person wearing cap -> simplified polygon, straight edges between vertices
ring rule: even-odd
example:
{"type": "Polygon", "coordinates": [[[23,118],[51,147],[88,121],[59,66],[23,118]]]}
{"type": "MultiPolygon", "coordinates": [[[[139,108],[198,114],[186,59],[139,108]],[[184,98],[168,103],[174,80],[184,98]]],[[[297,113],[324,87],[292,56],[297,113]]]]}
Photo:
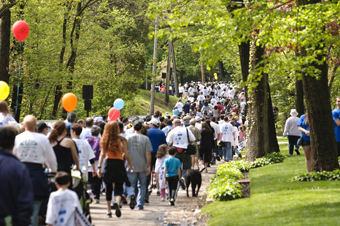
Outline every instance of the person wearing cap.
{"type": "MultiPolygon", "coordinates": [[[[152,128],[148,129],[148,136],[150,140],[152,146],[151,157],[151,171],[155,165],[156,159],[157,159],[156,156],[158,149],[159,146],[163,144],[167,144],[166,139],[165,133],[162,130],[158,129],[158,120],[154,118],[152,120],[147,123],[152,126],[150,127],[152,128]]],[[[151,180],[151,176],[152,175],[148,176],[148,180],[147,184],[148,186],[151,180]]],[[[146,194],[146,199],[148,199],[149,193],[146,194]]],[[[157,176],[156,178],[156,182],[158,182],[157,176]]],[[[158,185],[158,183],[155,184],[158,185]]]]}
{"type": "Polygon", "coordinates": [[[104,121],[102,117],[95,117],[93,120],[94,127],[95,126],[99,126],[100,121],[101,122],[105,122],[104,121]]]}
{"type": "Polygon", "coordinates": [[[201,117],[196,117],[195,120],[196,121],[195,126],[198,130],[201,130],[202,129],[201,124],[201,119],[202,121],[201,117]]]}
{"type": "Polygon", "coordinates": [[[291,109],[290,115],[292,115],[286,120],[283,136],[284,136],[288,135],[289,147],[289,154],[292,155],[293,155],[294,147],[295,145],[295,152],[298,154],[296,155],[300,155],[299,148],[298,144],[297,146],[297,141],[300,137],[300,132],[297,125],[299,118],[297,117],[298,113],[296,110],[297,109],[291,109]]]}
{"type": "Polygon", "coordinates": [[[36,132],[39,133],[44,134],[46,136],[48,132],[48,129],[50,129],[50,127],[48,127],[46,123],[42,122],[41,122],[37,124],[36,128],[36,132]]]}
{"type": "Polygon", "coordinates": [[[183,119],[183,125],[186,127],[190,126],[190,123],[189,122],[191,118],[189,117],[191,116],[185,116],[183,119]]]}
{"type": "Polygon", "coordinates": [[[143,210],[145,202],[145,195],[148,194],[147,187],[147,178],[151,172],[151,156],[152,146],[149,138],[145,135],[141,134],[143,125],[141,121],[135,119],[133,122],[134,133],[130,134],[126,137],[128,145],[128,150],[131,160],[131,162],[134,167],[133,173],[131,172],[128,164],[126,164],[127,170],[127,175],[129,180],[131,184],[127,189],[128,196],[130,200],[130,208],[134,209],[136,205],[139,210],[143,210]],[[136,199],[135,188],[138,181],[138,192],[137,201],[136,199]]]}
{"type": "Polygon", "coordinates": [[[190,126],[188,127],[187,128],[192,132],[195,137],[195,141],[194,144],[196,148],[196,153],[193,155],[191,155],[192,167],[194,170],[196,164],[197,166],[197,170],[199,170],[199,164],[198,157],[199,151],[198,145],[197,143],[201,141],[201,135],[200,130],[195,127],[196,121],[195,119],[191,119],[189,123],[190,123],[190,126]]]}
{"type": "MultiPolygon", "coordinates": [[[[189,144],[189,143],[193,143],[195,141],[195,137],[192,132],[188,129],[182,126],[181,127],[181,122],[178,118],[173,121],[174,127],[175,128],[171,130],[166,139],[166,140],[168,144],[173,146],[177,148],[178,153],[176,154],[176,158],[178,158],[181,162],[183,166],[183,170],[182,175],[185,175],[186,171],[191,168],[191,159],[190,155],[186,154],[186,150],[189,144]],[[189,139],[188,141],[188,137],[189,135],[189,139]]],[[[183,180],[181,180],[181,183],[184,183],[183,180]]]]}

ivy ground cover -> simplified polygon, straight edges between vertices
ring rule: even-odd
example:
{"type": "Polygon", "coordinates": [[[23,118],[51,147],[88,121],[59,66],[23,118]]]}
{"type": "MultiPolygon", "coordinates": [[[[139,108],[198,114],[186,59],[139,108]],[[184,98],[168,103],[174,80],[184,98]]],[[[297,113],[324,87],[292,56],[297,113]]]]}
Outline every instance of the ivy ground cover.
{"type": "Polygon", "coordinates": [[[306,172],[304,157],[302,149],[300,148],[301,156],[295,155],[289,157],[288,148],[288,144],[280,144],[280,150],[288,157],[281,163],[273,164],[254,169],[250,169],[249,174],[251,181],[251,198],[239,199],[228,201],[217,201],[206,206],[202,209],[202,213],[212,216],[208,222],[208,226],[233,225],[339,225],[340,219],[340,181],[293,182],[288,181],[293,177],[301,173],[306,172]]]}

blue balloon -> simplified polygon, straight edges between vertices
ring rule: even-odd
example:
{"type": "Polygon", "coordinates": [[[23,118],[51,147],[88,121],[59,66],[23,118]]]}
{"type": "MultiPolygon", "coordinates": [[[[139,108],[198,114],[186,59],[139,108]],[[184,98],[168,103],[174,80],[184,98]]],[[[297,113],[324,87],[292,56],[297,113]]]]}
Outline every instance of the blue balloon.
{"type": "Polygon", "coordinates": [[[124,101],[123,100],[119,98],[120,99],[116,99],[114,102],[114,108],[117,110],[121,110],[124,106],[124,101]]]}

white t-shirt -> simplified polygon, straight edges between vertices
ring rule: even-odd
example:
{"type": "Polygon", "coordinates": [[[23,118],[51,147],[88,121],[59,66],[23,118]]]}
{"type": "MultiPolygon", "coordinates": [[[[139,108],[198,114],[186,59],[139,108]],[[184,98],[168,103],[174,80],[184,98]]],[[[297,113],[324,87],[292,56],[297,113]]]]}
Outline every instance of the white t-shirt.
{"type": "Polygon", "coordinates": [[[188,100],[192,103],[193,103],[195,99],[193,98],[195,97],[189,97],[188,100]]]}
{"type": "Polygon", "coordinates": [[[203,89],[203,94],[204,96],[208,96],[209,95],[208,91],[209,93],[209,89],[207,88],[205,89],[203,89]]]}
{"type": "Polygon", "coordinates": [[[232,89],[230,91],[229,89],[228,95],[229,93],[229,97],[233,98],[234,96],[235,91],[236,90],[232,89]]]}
{"type": "Polygon", "coordinates": [[[178,89],[179,93],[183,93],[184,91],[184,89],[181,85],[178,89]]]}
{"type": "Polygon", "coordinates": [[[191,86],[188,90],[189,95],[194,95],[193,88],[191,86]]]}
{"type": "Polygon", "coordinates": [[[238,128],[235,126],[232,128],[234,129],[235,139],[233,143],[231,144],[234,146],[238,146],[239,144],[238,138],[239,134],[238,128]]]}
{"type": "Polygon", "coordinates": [[[178,107],[179,112],[182,112],[183,110],[183,103],[179,102],[176,104],[177,109],[178,107]]]}
{"type": "Polygon", "coordinates": [[[197,98],[198,101],[204,101],[205,98],[204,95],[199,95],[197,98]]]}
{"type": "Polygon", "coordinates": [[[167,143],[170,144],[172,143],[174,147],[182,148],[186,149],[189,143],[187,137],[187,133],[188,131],[190,142],[191,142],[195,141],[195,137],[191,131],[191,130],[184,128],[186,127],[180,126],[178,126],[176,127],[170,131],[166,139],[167,143]]]}
{"type": "Polygon", "coordinates": [[[88,173],[89,172],[93,172],[93,170],[90,163],[89,164],[89,160],[94,159],[95,157],[94,153],[90,145],[86,140],[75,138],[73,138],[73,141],[76,143],[78,150],[79,166],[82,173],[85,174],[85,175],[87,179],[88,173]]]}
{"type": "Polygon", "coordinates": [[[54,226],[75,226],[74,217],[76,207],[82,214],[82,209],[79,202],[77,194],[73,191],[66,189],[67,190],[52,192],[50,195],[47,208],[46,219],[46,224],[50,224],[54,226]]]}
{"type": "Polygon", "coordinates": [[[233,126],[228,122],[224,122],[224,123],[220,125],[220,133],[222,133],[222,138],[220,139],[224,142],[231,142],[232,144],[233,140],[233,126]]]}
{"type": "Polygon", "coordinates": [[[241,112],[243,112],[246,105],[246,103],[245,102],[241,102],[240,106],[241,108],[241,112]]]}
{"type": "Polygon", "coordinates": [[[217,100],[214,98],[212,100],[211,98],[211,103],[214,107],[217,103],[217,100]]]}
{"type": "Polygon", "coordinates": [[[216,122],[212,122],[210,123],[212,127],[213,127],[215,131],[215,135],[214,140],[216,140],[218,136],[218,135],[220,132],[220,125],[215,123],[216,122]]]}
{"type": "Polygon", "coordinates": [[[15,141],[14,149],[13,150],[13,154],[22,162],[42,164],[46,163],[48,167],[53,171],[51,172],[57,172],[57,162],[55,154],[53,149],[49,141],[45,135],[39,133],[26,131],[16,136],[15,141]]]}
{"type": "Polygon", "coordinates": [[[85,129],[84,127],[81,133],[80,136],[81,139],[86,140],[92,136],[91,129],[90,127],[86,127],[85,129]]]}
{"type": "Polygon", "coordinates": [[[4,126],[5,125],[9,124],[9,122],[12,122],[17,123],[15,119],[9,114],[5,115],[2,113],[0,113],[0,127],[4,126]]]}

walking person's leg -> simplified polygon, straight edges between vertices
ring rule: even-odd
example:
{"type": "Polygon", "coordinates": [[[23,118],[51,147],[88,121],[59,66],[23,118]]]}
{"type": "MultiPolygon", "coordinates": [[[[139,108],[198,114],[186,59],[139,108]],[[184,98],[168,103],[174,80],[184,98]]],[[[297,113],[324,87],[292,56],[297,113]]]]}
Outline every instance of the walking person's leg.
{"type": "Polygon", "coordinates": [[[130,199],[130,203],[129,205],[131,209],[134,209],[136,205],[136,193],[135,189],[137,180],[137,173],[131,172],[127,172],[128,180],[130,181],[131,185],[130,187],[127,187],[128,198],[130,199]]]}
{"type": "Polygon", "coordinates": [[[115,200],[116,202],[114,204],[115,210],[115,214],[117,217],[121,217],[121,213],[119,203],[120,203],[123,192],[123,183],[118,183],[114,184],[113,182],[113,186],[115,189],[115,200]]]}
{"type": "Polygon", "coordinates": [[[303,143],[302,144],[305,156],[305,160],[307,172],[310,173],[311,171],[311,148],[309,143],[311,142],[309,141],[303,140],[303,143]]]}
{"type": "Polygon", "coordinates": [[[231,142],[226,142],[226,148],[227,156],[227,160],[232,161],[233,159],[232,153],[232,149],[231,142]]]}
{"type": "Polygon", "coordinates": [[[139,210],[142,210],[145,203],[145,198],[144,196],[147,185],[146,186],[147,178],[147,173],[145,172],[141,172],[137,173],[137,181],[138,191],[137,202],[137,206],[139,210]]]}
{"type": "Polygon", "coordinates": [[[288,144],[289,148],[289,154],[292,155],[293,155],[294,149],[294,137],[289,135],[288,134],[288,138],[289,146],[288,144]]]}
{"type": "Polygon", "coordinates": [[[106,183],[105,181],[106,193],[105,191],[106,196],[107,208],[107,214],[106,216],[110,218],[112,217],[111,208],[112,193],[114,184],[112,183],[106,183]]]}

